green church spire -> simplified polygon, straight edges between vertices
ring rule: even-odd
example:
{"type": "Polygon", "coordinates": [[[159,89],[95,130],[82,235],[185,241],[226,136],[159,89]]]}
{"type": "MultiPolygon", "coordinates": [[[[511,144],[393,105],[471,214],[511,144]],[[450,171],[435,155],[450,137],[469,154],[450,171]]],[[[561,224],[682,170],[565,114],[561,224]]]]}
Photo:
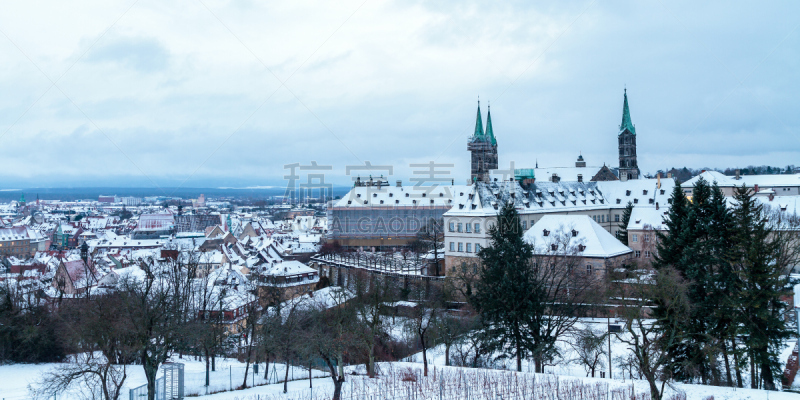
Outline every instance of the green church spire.
{"type": "Polygon", "coordinates": [[[490,110],[490,106],[488,106],[487,117],[486,131],[486,135],[493,145],[496,145],[496,139],[493,133],[490,110]]]}
{"type": "Polygon", "coordinates": [[[484,137],[483,125],[481,115],[480,107],[480,103],[478,100],[478,105],[475,130],[474,135],[474,136],[477,140],[484,137]]]}
{"type": "Polygon", "coordinates": [[[626,88],[624,94],[624,99],[622,121],[620,127],[620,132],[626,131],[626,129],[635,135],[636,134],[634,125],[633,125],[631,120],[628,102],[626,88]]]}

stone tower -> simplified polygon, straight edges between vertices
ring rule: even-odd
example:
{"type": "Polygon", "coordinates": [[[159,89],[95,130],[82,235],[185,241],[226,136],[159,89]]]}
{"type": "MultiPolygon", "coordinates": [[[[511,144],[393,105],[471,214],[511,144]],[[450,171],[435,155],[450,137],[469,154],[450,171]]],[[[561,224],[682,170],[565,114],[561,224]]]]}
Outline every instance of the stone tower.
{"type": "Polygon", "coordinates": [[[632,123],[629,108],[626,90],[625,89],[624,98],[623,111],[622,120],[618,136],[619,148],[619,179],[624,181],[630,179],[638,179],[640,174],[637,162],[636,145],[636,134],[635,127],[632,123]]]}
{"type": "Polygon", "coordinates": [[[468,145],[468,149],[471,153],[471,182],[481,181],[488,182],[490,171],[498,168],[498,158],[496,138],[493,133],[490,110],[488,111],[487,118],[486,131],[484,132],[479,102],[478,107],[474,134],[469,138],[468,145]]]}

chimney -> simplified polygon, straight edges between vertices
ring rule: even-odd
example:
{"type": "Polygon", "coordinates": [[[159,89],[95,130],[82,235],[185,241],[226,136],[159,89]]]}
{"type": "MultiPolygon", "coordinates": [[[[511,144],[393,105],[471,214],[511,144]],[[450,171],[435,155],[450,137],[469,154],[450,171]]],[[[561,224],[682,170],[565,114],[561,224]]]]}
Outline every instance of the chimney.
{"type": "Polygon", "coordinates": [[[401,180],[397,180],[396,183],[396,187],[402,187],[402,182],[401,180]]]}
{"type": "Polygon", "coordinates": [[[740,174],[740,169],[736,169],[735,172],[735,178],[736,180],[740,180],[741,179],[740,174]]]}
{"type": "Polygon", "coordinates": [[[668,173],[667,174],[667,178],[671,178],[670,179],[672,178],[672,173],[670,172],[668,173]]]}
{"type": "Polygon", "coordinates": [[[655,206],[656,210],[659,210],[659,204],[657,201],[655,206]]]}

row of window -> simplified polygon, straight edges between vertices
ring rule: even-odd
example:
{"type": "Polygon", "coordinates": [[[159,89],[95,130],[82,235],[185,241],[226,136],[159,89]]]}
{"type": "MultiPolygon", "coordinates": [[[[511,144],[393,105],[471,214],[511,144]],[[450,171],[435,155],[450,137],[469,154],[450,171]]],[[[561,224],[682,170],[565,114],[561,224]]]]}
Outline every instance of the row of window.
{"type": "MultiPolygon", "coordinates": [[[[449,242],[449,250],[452,252],[458,251],[459,252],[464,252],[464,242],[458,242],[456,247],[456,242],[449,242]]],[[[473,243],[466,243],[466,253],[473,253],[473,243]]],[[[480,244],[476,243],[474,245],[474,251],[475,253],[479,252],[481,248],[480,244]]]]}
{"type": "MultiPolygon", "coordinates": [[[[643,242],[650,242],[650,235],[648,234],[643,234],[642,236],[643,242]]],[[[634,242],[638,242],[639,236],[638,238],[638,234],[631,234],[631,241],[634,242]]]]}
{"type": "MultiPolygon", "coordinates": [[[[592,274],[594,271],[593,265],[588,263],[585,267],[585,272],[588,274],[592,274]]],[[[555,271],[556,267],[556,263],[550,263],[550,269],[551,271],[555,271]]],[[[567,266],[567,272],[571,274],[573,270],[571,266],[567,266]]],[[[538,264],[534,263],[534,268],[538,268],[537,267],[538,264]]]]}
{"type": "Polygon", "coordinates": [[[467,223],[465,224],[461,223],[449,222],[449,232],[459,232],[472,233],[474,229],[474,233],[481,233],[480,223],[467,223]]]}
{"type": "MultiPolygon", "coordinates": [[[[597,215],[593,216],[594,221],[598,223],[612,222],[611,221],[610,215],[608,218],[605,214],[601,215],[597,215]]],[[[621,215],[618,214],[614,215],[614,222],[620,222],[620,216],[621,215]]]]}
{"type": "MultiPolygon", "coordinates": [[[[651,252],[646,250],[645,252],[644,250],[644,258],[651,258],[652,254],[651,252]]],[[[640,258],[642,254],[641,254],[642,252],[637,250],[637,251],[633,252],[636,254],[634,254],[636,258],[640,258]]]]}

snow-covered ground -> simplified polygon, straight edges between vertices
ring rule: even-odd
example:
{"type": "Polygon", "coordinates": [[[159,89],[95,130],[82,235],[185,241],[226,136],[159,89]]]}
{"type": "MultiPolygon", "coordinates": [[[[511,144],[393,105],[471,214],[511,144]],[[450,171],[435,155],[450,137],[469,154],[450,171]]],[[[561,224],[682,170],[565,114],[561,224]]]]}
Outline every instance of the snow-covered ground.
{"type": "MultiPolygon", "coordinates": [[[[554,365],[545,365],[545,373],[566,376],[587,377],[587,369],[577,360],[577,354],[572,346],[565,340],[569,337],[565,337],[558,344],[561,357],[554,365]]],[[[631,354],[626,344],[612,334],[611,339],[612,377],[624,380],[630,380],[631,371],[626,370],[618,361],[631,354]]],[[[609,321],[605,318],[585,318],[575,326],[575,330],[590,327],[598,334],[606,332],[609,321]]],[[[440,344],[429,350],[427,356],[428,360],[431,365],[445,366],[445,346],[440,344]]],[[[596,370],[596,377],[600,376],[599,371],[608,371],[608,342],[605,341],[603,347],[604,354],[596,370]]],[[[504,359],[494,361],[494,368],[512,370],[516,369],[516,359],[504,359]]],[[[797,340],[786,342],[780,357],[781,364],[785,364],[797,340]]],[[[522,372],[531,372],[535,371],[532,360],[522,360],[522,372]]],[[[404,360],[422,364],[422,356],[420,352],[404,360]]],[[[455,350],[451,348],[451,361],[453,360],[455,350]]],[[[744,374],[745,379],[749,378],[749,374],[744,374]]],[[[611,325],[616,324],[612,318],[611,325]]],[[[745,386],[750,385],[747,381],[745,386]]],[[[623,334],[623,338],[628,336],[623,334]]]]}
{"type": "MultiPolygon", "coordinates": [[[[31,398],[29,387],[36,384],[46,372],[58,367],[57,363],[25,364],[0,365],[0,399],[11,400],[26,400],[31,398]]],[[[244,377],[245,365],[233,359],[218,358],[216,362],[216,371],[210,373],[210,382],[208,393],[226,391],[241,385],[244,377]]],[[[193,357],[185,357],[181,359],[175,357],[172,361],[184,364],[185,395],[201,395],[206,393],[205,382],[205,361],[195,361],[193,357]]],[[[128,376],[123,389],[123,399],[127,399],[129,389],[146,384],[146,380],[142,366],[138,365],[131,365],[126,367],[128,376]]],[[[282,382],[286,371],[285,365],[270,364],[268,378],[270,382],[282,382]]],[[[268,382],[264,378],[264,363],[261,363],[259,373],[255,375],[252,364],[248,371],[248,386],[252,385],[254,376],[256,384],[262,385],[268,382]]],[[[289,367],[289,380],[308,378],[308,370],[298,367],[289,367]]],[[[63,394],[57,397],[60,400],[69,400],[75,397],[68,394],[63,394]]],[[[318,377],[325,376],[324,372],[317,370],[312,370],[313,376],[318,377]]]]}
{"type": "MultiPolygon", "coordinates": [[[[447,382],[477,373],[487,376],[494,374],[501,380],[513,375],[518,379],[540,382],[557,379],[556,387],[562,384],[582,385],[582,389],[602,387],[608,393],[633,386],[634,393],[648,392],[647,383],[629,375],[617,361],[630,352],[624,343],[612,336],[611,351],[614,362],[613,379],[600,379],[599,371],[608,371],[608,360],[604,355],[597,369],[597,378],[586,378],[587,371],[577,360],[575,350],[565,341],[558,344],[562,355],[558,363],[545,367],[545,374],[532,374],[533,364],[523,360],[523,374],[508,371],[515,369],[515,360],[498,360],[493,365],[495,369],[476,369],[445,366],[444,345],[436,345],[427,353],[432,374],[427,378],[421,378],[421,354],[415,354],[403,362],[379,364],[382,379],[369,379],[364,376],[364,365],[348,367],[347,381],[344,388],[346,394],[359,393],[381,395],[375,398],[392,399],[385,394],[389,389],[394,392],[426,387],[438,393],[440,381],[432,381],[435,368],[438,380],[444,375],[447,382]],[[405,382],[400,377],[415,374],[417,382],[405,382]]],[[[263,363],[256,378],[257,387],[238,391],[226,391],[242,384],[244,364],[232,359],[217,359],[217,372],[212,372],[209,393],[221,392],[205,396],[205,363],[187,357],[172,361],[184,363],[186,394],[212,400],[272,400],[329,399],[333,391],[333,384],[325,371],[313,370],[313,389],[309,389],[308,371],[295,367],[290,369],[288,391],[284,396],[282,383],[265,385],[263,363]]],[[[7,400],[26,400],[30,398],[29,385],[35,384],[44,373],[59,364],[18,364],[0,366],[0,398],[7,400]]],[[[716,399],[747,399],[758,400],[781,399],[800,399],[797,393],[775,392],[696,385],[674,384],[670,393],[685,392],[687,400],[704,400],[711,395],[716,399]]],[[[127,399],[128,390],[146,383],[141,365],[128,366],[128,378],[122,399],[127,399]]],[[[580,329],[590,327],[599,333],[607,331],[607,319],[584,319],[576,328],[580,329]]],[[[270,365],[269,382],[282,381],[285,372],[284,365],[270,365]]],[[[399,340],[408,334],[402,328],[402,318],[396,319],[390,336],[399,340]]],[[[786,361],[794,345],[793,341],[787,344],[780,357],[782,364],[786,361]]],[[[495,395],[485,393],[475,399],[495,399],[495,395]]],[[[251,365],[247,384],[252,385],[253,369],[251,365]]],[[[69,400],[76,397],[62,394],[58,400],[69,400]]],[[[454,348],[451,352],[451,361],[455,352],[454,348]]],[[[465,395],[461,393],[452,398],[465,395]]],[[[356,400],[362,397],[351,397],[356,400]]]]}

